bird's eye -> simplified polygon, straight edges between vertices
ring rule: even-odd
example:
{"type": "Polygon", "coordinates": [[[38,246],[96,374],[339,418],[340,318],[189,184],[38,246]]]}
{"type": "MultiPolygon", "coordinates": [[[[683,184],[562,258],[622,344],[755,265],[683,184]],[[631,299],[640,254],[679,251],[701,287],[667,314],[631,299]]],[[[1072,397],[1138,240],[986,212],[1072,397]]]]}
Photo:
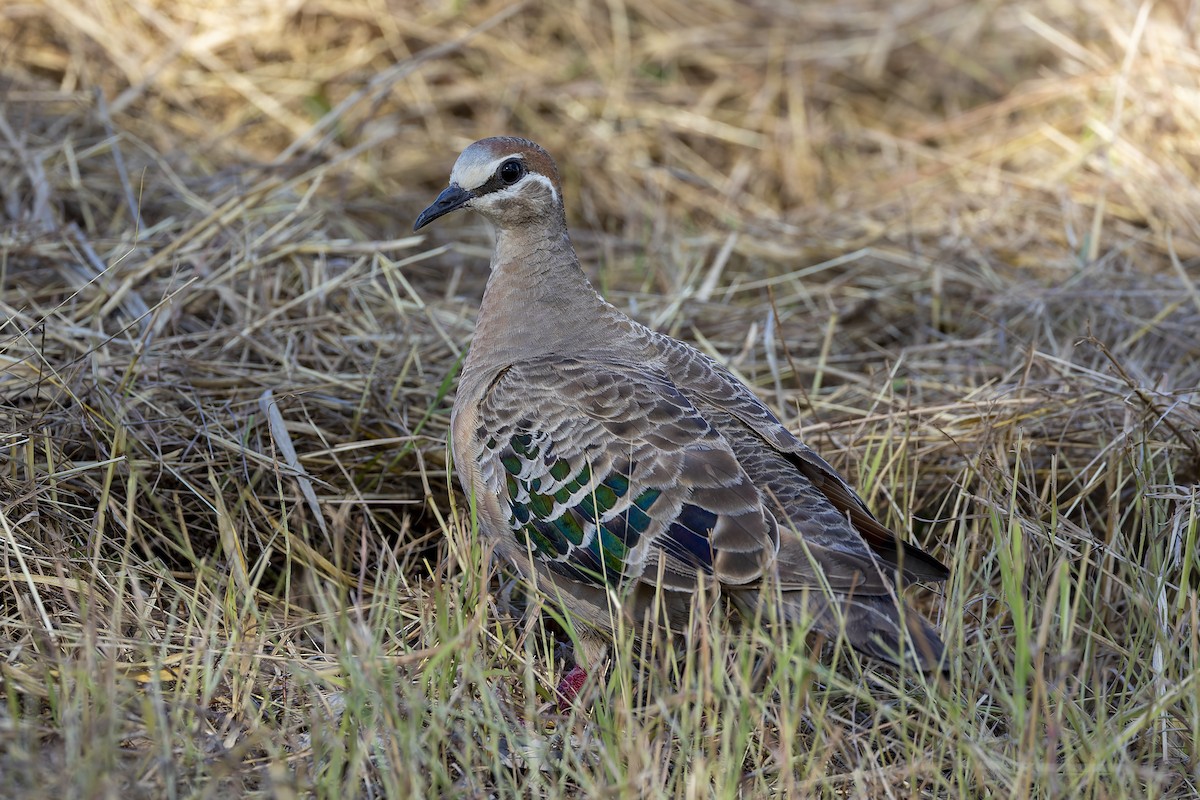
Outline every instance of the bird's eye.
{"type": "Polygon", "coordinates": [[[525,174],[525,168],[522,162],[518,159],[512,159],[502,164],[498,171],[498,175],[503,182],[508,185],[512,185],[522,178],[525,174]]]}

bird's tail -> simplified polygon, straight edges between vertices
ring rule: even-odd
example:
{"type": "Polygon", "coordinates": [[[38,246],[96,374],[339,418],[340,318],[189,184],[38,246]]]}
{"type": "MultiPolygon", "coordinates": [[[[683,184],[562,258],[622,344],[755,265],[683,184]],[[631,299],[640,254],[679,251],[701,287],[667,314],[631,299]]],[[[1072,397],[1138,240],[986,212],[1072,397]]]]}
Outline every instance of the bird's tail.
{"type": "Polygon", "coordinates": [[[903,662],[926,673],[943,671],[947,668],[943,661],[944,645],[933,626],[924,617],[891,594],[852,596],[835,594],[831,597],[818,590],[772,592],[747,590],[738,593],[735,599],[744,614],[753,615],[761,603],[773,596],[772,610],[777,609],[780,621],[795,625],[811,625],[812,632],[821,634],[831,641],[843,640],[863,655],[897,666],[903,662]]]}

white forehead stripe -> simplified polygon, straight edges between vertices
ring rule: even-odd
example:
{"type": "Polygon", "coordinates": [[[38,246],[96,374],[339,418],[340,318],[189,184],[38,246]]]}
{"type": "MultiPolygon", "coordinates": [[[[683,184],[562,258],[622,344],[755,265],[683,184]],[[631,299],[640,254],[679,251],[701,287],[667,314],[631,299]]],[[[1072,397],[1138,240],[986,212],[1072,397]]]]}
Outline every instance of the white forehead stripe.
{"type": "MultiPolygon", "coordinates": [[[[491,179],[501,164],[520,155],[511,153],[487,162],[482,162],[471,159],[465,160],[461,158],[455,163],[450,176],[450,182],[468,190],[477,189],[491,179]]],[[[536,181],[542,183],[550,192],[557,203],[560,199],[557,191],[549,178],[539,173],[529,171],[524,179],[515,186],[519,186],[528,181],[536,181]]],[[[514,187],[503,190],[497,194],[511,192],[514,187]]]]}
{"type": "Polygon", "coordinates": [[[465,189],[471,190],[479,187],[488,181],[502,163],[514,157],[514,154],[509,154],[487,162],[480,162],[474,159],[465,160],[461,158],[456,162],[451,172],[450,181],[465,189]]]}

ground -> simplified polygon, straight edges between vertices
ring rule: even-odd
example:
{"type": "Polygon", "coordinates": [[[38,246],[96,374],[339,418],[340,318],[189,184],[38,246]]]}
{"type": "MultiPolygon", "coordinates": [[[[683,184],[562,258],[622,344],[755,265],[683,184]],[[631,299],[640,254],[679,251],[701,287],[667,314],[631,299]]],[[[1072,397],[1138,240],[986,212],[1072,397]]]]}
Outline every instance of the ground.
{"type": "Polygon", "coordinates": [[[1196,8],[1183,2],[702,2],[437,3],[319,0],[118,3],[51,0],[0,7],[0,761],[5,795],[27,797],[340,796],[587,797],[1194,797],[1200,777],[1200,615],[1196,542],[1200,501],[1200,61],[1196,8]],[[448,470],[445,437],[457,372],[487,275],[488,229],[465,214],[413,237],[410,223],[444,184],[458,150],[478,137],[510,133],[537,139],[559,159],[574,239],[589,274],[609,299],[646,324],[697,344],[749,382],[789,425],[849,476],[884,521],[951,567],[949,583],[907,590],[943,633],[952,657],[944,679],[897,673],[782,631],[730,628],[719,611],[697,620],[682,654],[634,653],[628,632],[618,635],[611,664],[564,714],[552,702],[571,625],[490,564],[448,470]]]}

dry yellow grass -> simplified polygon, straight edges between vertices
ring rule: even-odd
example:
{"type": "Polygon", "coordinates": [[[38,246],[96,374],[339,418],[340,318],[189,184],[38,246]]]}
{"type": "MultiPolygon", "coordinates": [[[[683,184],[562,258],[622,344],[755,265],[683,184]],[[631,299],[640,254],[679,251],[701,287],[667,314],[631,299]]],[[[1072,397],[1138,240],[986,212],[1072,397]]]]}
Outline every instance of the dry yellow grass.
{"type": "Polygon", "coordinates": [[[537,796],[1186,797],[1196,795],[1200,712],[1197,536],[1200,498],[1200,17],[1194,2],[735,2],[411,3],[46,0],[0,6],[0,779],[11,796],[537,796]],[[955,657],[949,681],[938,687],[716,626],[679,665],[618,661],[588,710],[559,719],[538,709],[556,668],[550,634],[511,586],[488,572],[447,472],[444,439],[454,376],[486,275],[488,232],[473,221],[410,237],[411,219],[433,197],[463,144],[498,132],[529,135],[559,156],[576,244],[604,293],[647,323],[697,343],[753,382],[784,419],[855,479],[884,519],[953,566],[952,582],[916,602],[940,623],[955,657]]]}

